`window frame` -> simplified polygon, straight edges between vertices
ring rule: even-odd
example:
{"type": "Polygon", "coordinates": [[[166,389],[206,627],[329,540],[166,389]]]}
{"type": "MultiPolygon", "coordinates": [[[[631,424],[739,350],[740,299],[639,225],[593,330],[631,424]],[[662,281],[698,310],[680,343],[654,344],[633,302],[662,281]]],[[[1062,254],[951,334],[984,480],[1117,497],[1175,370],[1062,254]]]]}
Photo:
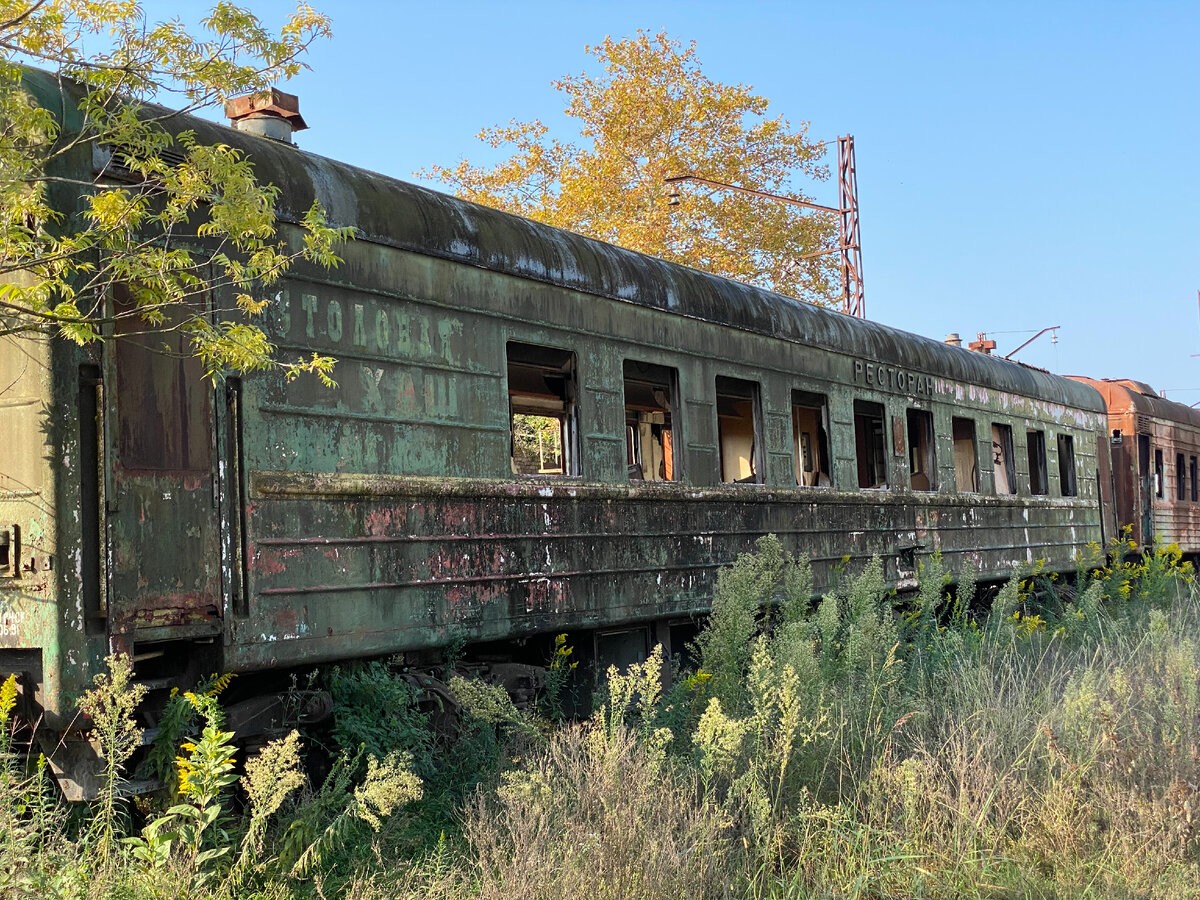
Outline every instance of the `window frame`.
{"type": "Polygon", "coordinates": [[[991,422],[992,433],[993,491],[998,496],[1014,496],[1018,494],[1018,482],[1015,461],[1015,450],[1013,430],[1010,425],[999,422],[991,422]],[[1001,465],[1001,459],[997,457],[997,434],[1000,438],[999,451],[1003,461],[1004,470],[1009,489],[1007,492],[1001,492],[995,476],[996,469],[1001,465]]]}
{"type": "Polygon", "coordinates": [[[857,398],[853,402],[853,415],[857,485],[860,490],[889,490],[887,455],[887,412],[883,403],[857,398]],[[874,420],[870,426],[871,434],[865,434],[860,427],[867,420],[874,420]],[[871,475],[873,479],[864,479],[864,473],[871,475]]]}
{"type": "Polygon", "coordinates": [[[954,449],[953,458],[955,469],[955,488],[958,493],[964,493],[977,494],[981,492],[979,457],[979,443],[977,422],[973,417],[959,416],[952,416],[951,423],[951,435],[952,445],[954,449]],[[973,487],[964,489],[960,485],[965,479],[960,478],[960,471],[958,447],[960,443],[965,442],[967,438],[960,438],[957,433],[959,423],[970,426],[970,438],[972,467],[973,471],[967,474],[973,487]]]}
{"type": "Polygon", "coordinates": [[[1073,435],[1059,431],[1056,435],[1060,489],[1060,496],[1065,497],[1078,497],[1077,466],[1073,442],[1073,435]]]}
{"type": "Polygon", "coordinates": [[[627,480],[676,483],[682,478],[679,433],[679,368],[627,358],[622,361],[622,400],[625,419],[627,480]],[[655,426],[659,427],[657,444],[663,459],[664,477],[645,477],[644,425],[649,425],[652,433],[655,426]],[[657,404],[661,403],[654,394],[656,389],[666,388],[666,402],[652,411],[647,404],[630,404],[630,384],[647,386],[650,398],[657,404]],[[658,424],[652,420],[655,412],[662,413],[664,421],[658,424]],[[651,415],[651,421],[642,421],[642,413],[651,415]],[[631,374],[630,366],[640,368],[631,374]],[[631,422],[631,412],[636,414],[631,422]]]}
{"type": "Polygon", "coordinates": [[[1041,429],[1027,429],[1027,457],[1029,468],[1030,496],[1049,496],[1049,474],[1046,454],[1045,439],[1045,432],[1041,429]]]}
{"type": "Polygon", "coordinates": [[[760,382],[731,376],[716,375],[714,380],[717,447],[719,481],[723,484],[765,484],[764,459],[764,432],[760,382]],[[734,403],[747,402],[751,404],[751,428],[752,436],[749,456],[750,475],[739,478],[726,479],[725,442],[723,438],[728,433],[722,428],[721,419],[745,419],[740,413],[736,416],[721,415],[722,400],[734,403]]]}
{"type": "Polygon", "coordinates": [[[505,344],[505,386],[508,402],[510,468],[514,476],[524,478],[578,478],[582,476],[579,427],[579,410],[580,382],[578,354],[572,349],[508,339],[505,344]],[[540,471],[536,472],[518,471],[516,447],[516,415],[559,420],[559,442],[561,453],[561,472],[540,471]],[[543,389],[539,391],[527,390],[531,383],[536,386],[528,374],[521,377],[521,387],[514,387],[514,373],[521,370],[541,374],[543,389]],[[550,388],[550,380],[561,378],[563,387],[560,395],[550,388]],[[553,408],[555,399],[561,404],[561,411],[553,408]],[[545,361],[538,361],[539,356],[546,357],[545,361]]]}
{"type": "Polygon", "coordinates": [[[909,488],[916,492],[936,492],[938,488],[938,474],[936,456],[936,435],[933,412],[916,407],[907,407],[905,417],[906,435],[909,463],[909,488]],[[914,425],[924,432],[925,441],[924,468],[917,469],[914,464],[915,455],[920,451],[920,443],[913,444],[914,425]],[[914,482],[917,475],[925,475],[928,487],[917,487],[914,482]]]}
{"type": "Polygon", "coordinates": [[[834,486],[830,447],[829,412],[829,400],[827,395],[802,389],[792,388],[791,397],[793,472],[797,487],[807,489],[830,488],[834,486]],[[801,430],[799,417],[797,413],[801,409],[815,412],[817,421],[816,448],[812,447],[809,440],[808,455],[811,459],[814,449],[817,459],[815,469],[802,469],[805,461],[804,444],[810,433],[801,430]],[[805,484],[802,476],[807,473],[815,473],[816,484],[805,484]],[[823,476],[826,483],[820,483],[823,476]]]}

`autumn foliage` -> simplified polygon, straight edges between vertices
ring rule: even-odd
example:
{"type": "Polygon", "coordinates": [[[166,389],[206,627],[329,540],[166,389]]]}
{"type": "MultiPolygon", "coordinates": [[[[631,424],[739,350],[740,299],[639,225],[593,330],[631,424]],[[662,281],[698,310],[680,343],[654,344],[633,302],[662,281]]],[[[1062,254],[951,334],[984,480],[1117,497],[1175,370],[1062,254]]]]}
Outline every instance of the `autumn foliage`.
{"type": "Polygon", "coordinates": [[[494,148],[512,153],[490,168],[464,160],[452,167],[436,166],[420,174],[442,180],[464,198],[642,252],[811,301],[827,302],[835,293],[832,255],[802,258],[837,245],[834,217],[771,200],[690,185],[682,186],[677,204],[671,204],[665,178],[686,173],[755,190],[807,200],[800,185],[828,178],[824,146],[807,138],[808,122],[794,126],[782,115],[768,116],[768,101],[746,85],[720,83],[703,74],[694,42],[686,45],[663,34],[638,33],[635,38],[605,41],[588,49],[601,71],[567,76],[552,83],[567,97],[566,114],[579,123],[579,141],[556,138],[542,121],[516,122],[481,130],[479,138],[494,148]]]}

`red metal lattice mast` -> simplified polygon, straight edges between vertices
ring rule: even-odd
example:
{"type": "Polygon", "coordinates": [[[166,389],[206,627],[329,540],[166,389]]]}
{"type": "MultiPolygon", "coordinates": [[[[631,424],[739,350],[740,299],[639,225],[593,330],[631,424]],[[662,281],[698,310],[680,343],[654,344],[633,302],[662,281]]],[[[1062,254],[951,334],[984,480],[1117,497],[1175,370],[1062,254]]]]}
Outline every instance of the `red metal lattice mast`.
{"type": "Polygon", "coordinates": [[[838,137],[838,168],[840,241],[843,312],[849,315],[865,318],[865,299],[862,275],[862,258],[857,189],[857,178],[853,135],[838,137]]]}
{"type": "Polygon", "coordinates": [[[857,190],[857,179],[853,135],[838,137],[838,174],[839,206],[835,208],[808,201],[732,184],[692,174],[685,174],[666,177],[662,180],[673,188],[668,201],[677,206],[679,195],[676,185],[685,182],[692,182],[720,190],[727,190],[833,214],[838,217],[838,246],[815,251],[798,257],[797,262],[838,252],[841,258],[842,311],[849,315],[865,318],[865,302],[862,274],[862,259],[857,190]]]}

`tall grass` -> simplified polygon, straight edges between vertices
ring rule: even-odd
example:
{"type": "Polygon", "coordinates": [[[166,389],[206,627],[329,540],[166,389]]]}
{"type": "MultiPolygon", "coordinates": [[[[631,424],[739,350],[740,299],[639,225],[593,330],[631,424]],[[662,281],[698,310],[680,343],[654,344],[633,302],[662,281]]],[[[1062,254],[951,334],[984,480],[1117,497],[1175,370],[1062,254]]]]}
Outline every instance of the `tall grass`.
{"type": "MultiPolygon", "coordinates": [[[[711,616],[695,644],[699,666],[662,691],[662,654],[609,677],[592,718],[564,725],[554,699],[544,704],[545,719],[517,710],[502,691],[457,679],[450,685],[461,706],[455,744],[425,732],[411,691],[378,665],[333,674],[339,702],[350,707],[335,732],[344,752],[321,788],[308,783],[300,768],[301,738],[293,735],[246,762],[235,796],[233,744],[212,705],[199,698],[195,717],[182,714],[172,795],[135,824],[119,791],[127,739],[135,732],[119,659],[85,702],[103,714],[112,789],[85,817],[67,814],[47,792],[44,773],[20,768],[0,737],[0,896],[465,897],[1200,897],[1200,607],[1191,570],[1172,548],[1138,560],[1080,562],[1084,573],[1071,585],[1036,571],[1012,578],[981,611],[972,572],[957,573],[957,591],[936,557],[923,568],[919,593],[902,601],[888,594],[878,562],[845,575],[840,585],[813,604],[811,568],[767,538],[720,576],[711,616]]],[[[0,689],[0,726],[10,726],[12,683],[0,689]]]]}

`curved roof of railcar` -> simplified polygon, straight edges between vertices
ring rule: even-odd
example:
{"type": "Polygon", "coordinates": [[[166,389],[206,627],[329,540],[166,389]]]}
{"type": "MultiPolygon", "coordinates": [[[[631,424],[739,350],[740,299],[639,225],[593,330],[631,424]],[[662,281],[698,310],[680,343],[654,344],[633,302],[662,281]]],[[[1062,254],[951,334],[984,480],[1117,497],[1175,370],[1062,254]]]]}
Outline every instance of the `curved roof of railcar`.
{"type": "MultiPolygon", "coordinates": [[[[1103,404],[1092,388],[1049,373],[837,312],[565,231],[200,119],[181,115],[171,120],[171,128],[195,130],[202,140],[235,146],[253,158],[259,179],[280,186],[280,216],[296,222],[316,197],[324,206],[333,225],[355,225],[363,238],[378,243],[635,304],[896,366],[1069,406],[1103,412],[1103,404]]],[[[47,101],[58,96],[59,83],[47,74],[50,84],[34,85],[47,101]]]]}
{"type": "Polygon", "coordinates": [[[1069,376],[1074,380],[1092,386],[1104,397],[1110,413],[1147,416],[1171,423],[1184,424],[1200,429],[1200,410],[1160,397],[1147,385],[1141,382],[1125,379],[1095,379],[1084,376],[1069,376]]]}

